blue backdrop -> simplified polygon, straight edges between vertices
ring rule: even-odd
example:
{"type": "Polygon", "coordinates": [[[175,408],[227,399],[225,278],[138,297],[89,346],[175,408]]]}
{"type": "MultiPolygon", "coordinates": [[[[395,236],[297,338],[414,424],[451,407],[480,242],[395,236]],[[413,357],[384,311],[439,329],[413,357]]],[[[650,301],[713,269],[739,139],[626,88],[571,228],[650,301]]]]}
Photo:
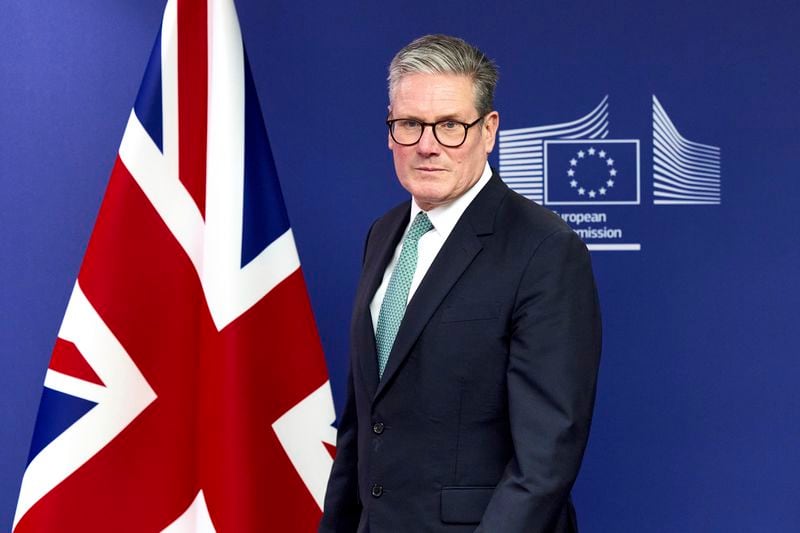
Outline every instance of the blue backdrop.
{"type": "MultiPolygon", "coordinates": [[[[594,251],[593,256],[604,313],[605,336],[595,420],[582,472],[573,491],[583,532],[790,532],[800,530],[800,409],[797,310],[800,306],[800,241],[797,227],[800,70],[800,5],[795,1],[507,2],[494,6],[472,0],[381,3],[342,1],[332,3],[238,0],[240,20],[338,402],[342,399],[346,366],[347,326],[365,232],[372,220],[406,196],[395,180],[386,140],[386,66],[394,52],[417,35],[434,32],[457,34],[478,45],[497,61],[502,71],[496,101],[503,131],[564,123],[583,118],[607,98],[606,140],[630,140],[616,164],[622,173],[614,193],[631,200],[638,156],[638,203],[552,205],[578,229],[620,229],[622,237],[587,238],[596,244],[639,244],[640,251],[594,251]],[[654,95],[681,137],[720,148],[721,203],[701,205],[655,205],[656,154],[681,163],[653,126],[654,95]]],[[[10,527],[47,363],[161,17],[163,0],[72,1],[5,0],[0,18],[0,292],[0,443],[0,531],[10,527]]],[[[557,143],[549,143],[548,170],[532,170],[563,200],[575,189],[558,173],[570,168],[557,143]]],[[[513,170],[510,139],[492,158],[523,186],[532,169],[513,170]]],[[[599,174],[584,173],[579,178],[599,192],[599,174]]]]}

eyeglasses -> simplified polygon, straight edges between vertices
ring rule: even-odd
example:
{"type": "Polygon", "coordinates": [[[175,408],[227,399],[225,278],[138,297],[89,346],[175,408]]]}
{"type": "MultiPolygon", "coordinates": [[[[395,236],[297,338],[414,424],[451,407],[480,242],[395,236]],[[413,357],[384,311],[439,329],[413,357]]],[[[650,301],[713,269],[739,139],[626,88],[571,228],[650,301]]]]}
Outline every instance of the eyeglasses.
{"type": "Polygon", "coordinates": [[[419,142],[427,125],[431,127],[435,138],[442,146],[453,148],[459,147],[465,142],[469,129],[482,121],[484,117],[482,116],[469,124],[453,120],[444,120],[433,123],[422,122],[415,119],[392,119],[386,121],[392,139],[398,144],[404,146],[412,146],[419,142]]]}

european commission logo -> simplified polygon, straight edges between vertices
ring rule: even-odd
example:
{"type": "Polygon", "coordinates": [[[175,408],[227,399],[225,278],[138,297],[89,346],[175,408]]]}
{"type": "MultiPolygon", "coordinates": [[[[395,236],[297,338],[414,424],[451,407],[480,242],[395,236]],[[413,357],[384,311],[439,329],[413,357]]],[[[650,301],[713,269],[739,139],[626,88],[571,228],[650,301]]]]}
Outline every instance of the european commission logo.
{"type": "MultiPolygon", "coordinates": [[[[561,152],[553,145],[570,142],[583,143],[587,154],[592,140],[610,143],[636,144],[637,175],[636,179],[638,191],[639,139],[609,140],[609,99],[606,95],[595,109],[582,117],[568,122],[499,131],[499,153],[500,173],[504,181],[513,189],[532,200],[548,205],[551,196],[545,197],[545,189],[560,190],[562,168],[554,166],[546,148],[561,152]],[[549,165],[545,170],[545,157],[549,165]]],[[[653,205],[700,205],[721,203],[721,156],[719,147],[690,140],[681,135],[659,100],[652,95],[652,110],[653,165],[652,169],[653,205]]],[[[563,205],[566,197],[559,194],[552,197],[552,205],[563,205]]],[[[606,195],[600,195],[598,186],[594,199],[603,200],[606,195]]],[[[625,182],[630,185],[633,176],[627,173],[625,182]]],[[[591,203],[588,198],[572,201],[591,203]]],[[[632,203],[629,197],[625,203],[632,203]]]]}
{"type": "MultiPolygon", "coordinates": [[[[642,184],[641,140],[636,138],[609,139],[609,99],[606,95],[593,110],[581,117],[567,122],[499,131],[499,169],[501,177],[509,187],[524,196],[548,207],[564,218],[585,241],[591,250],[641,250],[641,243],[630,240],[637,228],[629,222],[634,215],[623,206],[639,206],[644,203],[642,184]]],[[[658,98],[652,95],[652,170],[650,188],[652,205],[721,205],[721,152],[719,147],[690,140],[682,135],[658,98]]]]}

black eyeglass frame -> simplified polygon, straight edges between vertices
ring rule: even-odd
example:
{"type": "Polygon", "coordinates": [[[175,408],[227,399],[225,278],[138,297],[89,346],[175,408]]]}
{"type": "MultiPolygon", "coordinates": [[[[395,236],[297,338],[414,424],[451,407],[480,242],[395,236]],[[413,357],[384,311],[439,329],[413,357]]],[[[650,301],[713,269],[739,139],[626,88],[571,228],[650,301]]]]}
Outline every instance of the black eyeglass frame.
{"type": "Polygon", "coordinates": [[[412,146],[418,143],[424,134],[425,127],[431,127],[434,137],[439,144],[448,148],[457,148],[463,145],[466,141],[469,129],[485,119],[486,115],[483,115],[471,123],[466,123],[451,119],[442,120],[433,123],[425,122],[411,118],[406,118],[390,119],[386,120],[390,135],[394,142],[402,146],[412,146]],[[397,141],[394,135],[393,126],[395,122],[411,120],[417,122],[422,125],[418,139],[412,143],[404,143],[397,141]],[[462,141],[456,145],[452,145],[444,143],[439,139],[436,130],[436,125],[449,122],[454,122],[464,127],[464,135],[462,141]]]}

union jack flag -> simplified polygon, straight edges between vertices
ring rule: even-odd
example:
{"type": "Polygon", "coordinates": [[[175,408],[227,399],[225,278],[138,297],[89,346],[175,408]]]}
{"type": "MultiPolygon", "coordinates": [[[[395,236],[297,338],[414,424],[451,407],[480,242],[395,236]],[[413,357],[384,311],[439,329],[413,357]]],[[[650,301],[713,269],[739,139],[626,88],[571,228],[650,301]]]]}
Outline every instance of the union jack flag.
{"type": "Polygon", "coordinates": [[[334,451],[334,410],[324,359],[232,0],[168,0],[160,29],[111,174],[109,184],[47,370],[33,440],[14,519],[14,531],[146,532],[151,531],[310,531],[316,529],[334,451]]]}

